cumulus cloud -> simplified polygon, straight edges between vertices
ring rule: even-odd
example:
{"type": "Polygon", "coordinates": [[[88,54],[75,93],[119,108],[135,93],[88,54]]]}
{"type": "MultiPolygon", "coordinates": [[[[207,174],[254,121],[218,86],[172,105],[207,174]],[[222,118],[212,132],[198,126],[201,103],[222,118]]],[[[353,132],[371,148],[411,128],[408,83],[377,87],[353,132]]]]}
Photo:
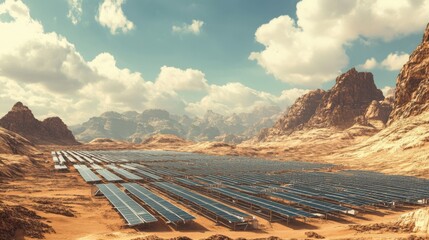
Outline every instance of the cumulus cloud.
{"type": "Polygon", "coordinates": [[[315,86],[331,80],[348,64],[348,58],[345,47],[352,44],[355,40],[362,39],[369,41],[376,39],[388,41],[398,37],[418,32],[424,28],[429,19],[429,1],[400,1],[378,0],[371,1],[359,0],[342,1],[326,0],[302,0],[297,5],[297,22],[287,15],[278,17],[259,27],[255,34],[256,41],[264,45],[265,49],[259,52],[251,52],[249,59],[254,60],[270,74],[282,81],[297,85],[315,86]]]}
{"type": "Polygon", "coordinates": [[[367,59],[364,64],[360,65],[359,67],[365,70],[370,70],[375,68],[376,66],[377,68],[378,63],[375,58],[372,57],[372,58],[367,59]]]}
{"type": "Polygon", "coordinates": [[[393,97],[395,92],[395,88],[390,86],[386,86],[380,90],[382,91],[384,96],[387,97],[393,97]]]}
{"type": "Polygon", "coordinates": [[[172,67],[164,66],[160,68],[160,73],[155,83],[156,86],[160,89],[178,91],[205,91],[208,87],[207,81],[205,78],[205,74],[198,70],[187,68],[189,69],[183,70],[178,68],[172,67]]]}
{"type": "Polygon", "coordinates": [[[0,74],[20,82],[30,84],[38,84],[50,90],[61,93],[73,91],[82,86],[85,82],[94,77],[83,59],[75,49],[74,45],[69,43],[65,38],[55,33],[44,33],[43,26],[38,22],[30,18],[29,11],[27,7],[20,1],[6,1],[1,7],[15,20],[10,22],[0,22],[0,35],[3,36],[0,40],[0,74]]]}
{"type": "Polygon", "coordinates": [[[409,54],[403,53],[391,53],[381,62],[381,66],[382,66],[391,71],[393,71],[400,70],[403,66],[409,59],[409,54]]]}
{"type": "Polygon", "coordinates": [[[204,22],[200,20],[196,20],[194,19],[191,24],[182,24],[181,26],[173,25],[172,28],[173,33],[190,33],[195,35],[199,35],[204,24],[204,22]]]}
{"type": "Polygon", "coordinates": [[[123,3],[124,4],[125,0],[105,0],[99,5],[98,14],[95,19],[103,26],[109,28],[112,34],[116,34],[121,31],[125,33],[135,28],[133,22],[129,21],[124,14],[122,8],[123,3]]]}
{"type": "Polygon", "coordinates": [[[390,71],[395,71],[400,70],[403,66],[408,60],[409,58],[409,54],[405,53],[401,53],[395,52],[396,53],[391,53],[387,55],[385,59],[380,62],[379,62],[374,58],[373,57],[366,60],[364,64],[357,66],[360,68],[365,70],[369,70],[377,68],[381,68],[386,69],[390,71]]]}
{"type": "Polygon", "coordinates": [[[69,9],[67,17],[69,18],[74,25],[78,24],[80,22],[82,14],[82,4],[83,0],[68,0],[69,9]]]}
{"type": "Polygon", "coordinates": [[[236,82],[234,83],[230,83],[223,85],[210,85],[207,95],[203,97],[200,101],[187,104],[186,111],[194,115],[201,116],[208,110],[212,110],[218,113],[228,115],[233,113],[248,112],[249,110],[259,106],[276,105],[283,107],[290,105],[300,96],[309,90],[296,89],[284,90],[280,96],[276,96],[272,94],[250,88],[240,83],[236,82]]]}

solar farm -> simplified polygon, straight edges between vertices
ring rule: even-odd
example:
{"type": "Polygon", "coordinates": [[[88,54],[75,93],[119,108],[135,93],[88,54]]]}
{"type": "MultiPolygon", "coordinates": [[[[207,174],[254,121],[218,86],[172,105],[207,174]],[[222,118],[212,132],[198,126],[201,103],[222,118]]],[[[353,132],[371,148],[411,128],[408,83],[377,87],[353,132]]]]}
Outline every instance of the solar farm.
{"type": "Polygon", "coordinates": [[[339,219],[345,216],[359,216],[379,208],[393,208],[412,205],[427,205],[429,198],[429,180],[364,171],[338,170],[335,165],[292,161],[274,161],[254,158],[233,156],[214,156],[199,154],[178,152],[125,150],[127,151],[55,151],[51,152],[55,170],[62,171],[67,170],[77,172],[88,185],[94,189],[94,195],[106,199],[124,220],[124,226],[148,226],[156,222],[163,222],[178,228],[193,222],[197,216],[202,216],[233,230],[247,230],[258,228],[258,218],[262,218],[270,222],[278,222],[287,225],[293,222],[306,222],[312,219],[339,219]]]}

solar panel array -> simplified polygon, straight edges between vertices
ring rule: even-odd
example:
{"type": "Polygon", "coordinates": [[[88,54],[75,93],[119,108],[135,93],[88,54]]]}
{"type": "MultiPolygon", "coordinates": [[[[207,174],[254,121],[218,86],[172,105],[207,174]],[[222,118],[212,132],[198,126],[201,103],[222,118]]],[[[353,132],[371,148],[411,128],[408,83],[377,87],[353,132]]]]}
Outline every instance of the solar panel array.
{"type": "Polygon", "coordinates": [[[245,222],[253,218],[250,215],[246,214],[206,197],[174,184],[166,182],[154,182],[152,184],[171,194],[175,195],[179,197],[187,200],[195,204],[200,207],[205,209],[215,215],[226,220],[231,223],[238,223],[245,222]]]}
{"type": "Polygon", "coordinates": [[[149,190],[136,183],[124,183],[120,184],[127,189],[127,190],[153,209],[162,216],[169,222],[174,223],[182,222],[183,223],[194,219],[196,218],[184,211],[167,201],[158,196],[149,190]]]}
{"type": "Polygon", "coordinates": [[[95,174],[85,165],[79,165],[75,164],[77,165],[73,165],[76,170],[78,170],[79,174],[81,175],[85,182],[90,183],[101,182],[101,179],[95,174]]]}
{"type": "MultiPolygon", "coordinates": [[[[354,208],[359,210],[366,206],[391,205],[395,203],[427,203],[429,198],[429,180],[411,177],[388,175],[364,171],[325,171],[335,166],[330,164],[318,164],[294,161],[272,161],[255,158],[230,156],[212,156],[201,154],[159,151],[126,151],[52,151],[52,159],[58,164],[67,161],[81,164],[74,165],[86,182],[96,182],[102,180],[85,165],[90,166],[108,181],[140,181],[149,182],[169,195],[186,201],[195,207],[202,207],[205,213],[209,212],[229,222],[247,221],[252,216],[241,216],[236,214],[244,214],[225,205],[204,196],[198,193],[214,192],[236,202],[252,204],[263,211],[271,211],[286,217],[312,217],[316,213],[352,213],[354,208]],[[197,191],[191,191],[188,187],[197,191]]],[[[159,197],[144,195],[145,190],[140,189],[139,193],[135,192],[152,204],[151,208],[157,211],[164,211],[152,199],[163,200],[159,197]]],[[[170,216],[165,212],[164,218],[173,221],[174,215],[170,216]]],[[[124,184],[123,187],[141,186],[124,184]]],[[[243,203],[240,207],[246,207],[243,203]]]]}
{"type": "Polygon", "coordinates": [[[114,184],[110,183],[108,184],[98,184],[96,185],[103,194],[120,214],[121,214],[126,221],[129,226],[133,226],[145,223],[157,222],[157,219],[145,209],[117,187],[114,184]]]}

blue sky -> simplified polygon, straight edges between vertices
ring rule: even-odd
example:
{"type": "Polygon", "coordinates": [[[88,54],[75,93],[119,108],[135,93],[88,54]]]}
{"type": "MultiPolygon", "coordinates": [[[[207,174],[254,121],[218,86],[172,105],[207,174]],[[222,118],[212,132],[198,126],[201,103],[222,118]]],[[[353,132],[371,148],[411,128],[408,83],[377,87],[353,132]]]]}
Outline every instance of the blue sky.
{"type": "MultiPolygon", "coordinates": [[[[0,108],[1,113],[7,111],[8,105],[23,95],[28,96],[27,103],[40,116],[61,115],[69,122],[76,123],[88,117],[109,110],[121,111],[132,110],[142,111],[147,108],[163,108],[178,114],[202,115],[208,108],[224,114],[249,110],[258,105],[278,105],[283,108],[289,105],[301,94],[308,90],[319,88],[329,89],[333,84],[336,76],[352,67],[374,73],[376,83],[379,88],[393,87],[400,67],[421,40],[422,33],[428,21],[429,1],[422,1],[417,5],[403,1],[374,1],[370,5],[360,0],[339,3],[335,1],[223,0],[129,0],[125,1],[113,0],[46,0],[42,2],[34,0],[25,0],[16,7],[12,7],[15,3],[11,1],[4,2],[4,15],[0,14],[0,21],[6,22],[5,14],[13,15],[18,7],[28,11],[31,18],[19,16],[10,24],[18,24],[18,18],[28,19],[26,29],[36,29],[41,26],[43,31],[35,31],[28,36],[28,41],[12,46],[16,51],[5,56],[14,54],[24,46],[34,46],[36,39],[47,39],[43,46],[44,57],[49,58],[46,52],[55,56],[64,56],[51,66],[58,66],[77,56],[84,58],[70,63],[76,73],[64,72],[63,67],[51,77],[52,71],[43,72],[35,66],[34,74],[40,74],[48,80],[25,80],[13,73],[20,71],[32,76],[32,69],[13,69],[9,66],[0,66],[0,77],[9,88],[0,93],[4,100],[0,108]],[[101,20],[102,4],[122,10],[123,20],[133,25],[129,29],[121,24],[116,15],[106,15],[108,20],[101,20]],[[75,24],[68,15],[73,3],[80,3],[81,14],[75,24]],[[193,20],[201,22],[198,32],[187,30],[193,20]],[[62,38],[73,47],[59,44],[62,38]],[[113,85],[124,92],[119,94],[113,90],[113,85]],[[119,24],[113,33],[110,24],[119,24]],[[50,33],[56,34],[55,40],[48,37],[50,33]],[[113,70],[108,74],[102,73],[103,69],[113,70]],[[138,96],[137,88],[146,96],[138,96]],[[176,77],[174,85],[167,82],[176,77]],[[77,117],[75,112],[86,112],[77,117]],[[173,25],[180,29],[173,32],[173,25]],[[60,104],[66,110],[58,110],[60,104]],[[13,91],[22,93],[13,95],[13,91]]],[[[4,33],[10,31],[4,23],[4,33]]]]}
{"type": "Polygon", "coordinates": [[[123,6],[123,10],[128,19],[137,26],[134,30],[126,34],[111,35],[108,29],[102,27],[95,19],[100,1],[84,1],[82,6],[83,12],[81,22],[74,26],[67,17],[68,6],[66,1],[48,0],[46,4],[41,4],[36,1],[23,1],[30,7],[32,16],[42,22],[46,30],[59,33],[67,38],[87,60],[91,60],[101,52],[110,52],[115,56],[119,67],[126,67],[132,70],[142,72],[145,79],[152,81],[157,77],[160,67],[165,65],[183,68],[193,68],[203,70],[209,82],[222,84],[233,81],[240,81],[253,88],[278,93],[289,86],[266,74],[264,70],[248,59],[249,53],[264,48],[253,39],[256,29],[273,18],[283,14],[294,15],[296,10],[295,6],[297,1],[289,1],[267,0],[262,5],[260,0],[250,0],[230,1],[226,0],[208,1],[141,0],[137,1],[127,0],[123,6]],[[179,25],[183,23],[190,23],[192,19],[201,19],[204,23],[202,31],[199,36],[188,34],[174,34],[171,29],[173,25],[179,25]]]}

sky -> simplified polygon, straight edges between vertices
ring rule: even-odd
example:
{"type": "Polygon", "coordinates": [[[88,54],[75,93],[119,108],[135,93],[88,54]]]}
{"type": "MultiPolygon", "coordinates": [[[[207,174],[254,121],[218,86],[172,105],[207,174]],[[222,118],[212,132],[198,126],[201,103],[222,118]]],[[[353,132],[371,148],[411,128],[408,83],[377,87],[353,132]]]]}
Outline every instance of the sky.
{"type": "Polygon", "coordinates": [[[250,112],[254,107],[276,105],[284,109],[289,106],[301,95],[316,88],[328,89],[333,86],[338,75],[355,66],[359,71],[372,71],[377,86],[386,94],[391,94],[401,67],[408,59],[409,55],[421,41],[423,32],[429,20],[429,0],[351,0],[347,1],[325,0],[203,0],[7,0],[0,3],[0,115],[5,114],[15,102],[21,101],[32,109],[36,117],[60,116],[67,124],[74,125],[106,111],[141,111],[151,108],[165,109],[175,114],[202,116],[208,109],[223,114],[250,112]]]}

